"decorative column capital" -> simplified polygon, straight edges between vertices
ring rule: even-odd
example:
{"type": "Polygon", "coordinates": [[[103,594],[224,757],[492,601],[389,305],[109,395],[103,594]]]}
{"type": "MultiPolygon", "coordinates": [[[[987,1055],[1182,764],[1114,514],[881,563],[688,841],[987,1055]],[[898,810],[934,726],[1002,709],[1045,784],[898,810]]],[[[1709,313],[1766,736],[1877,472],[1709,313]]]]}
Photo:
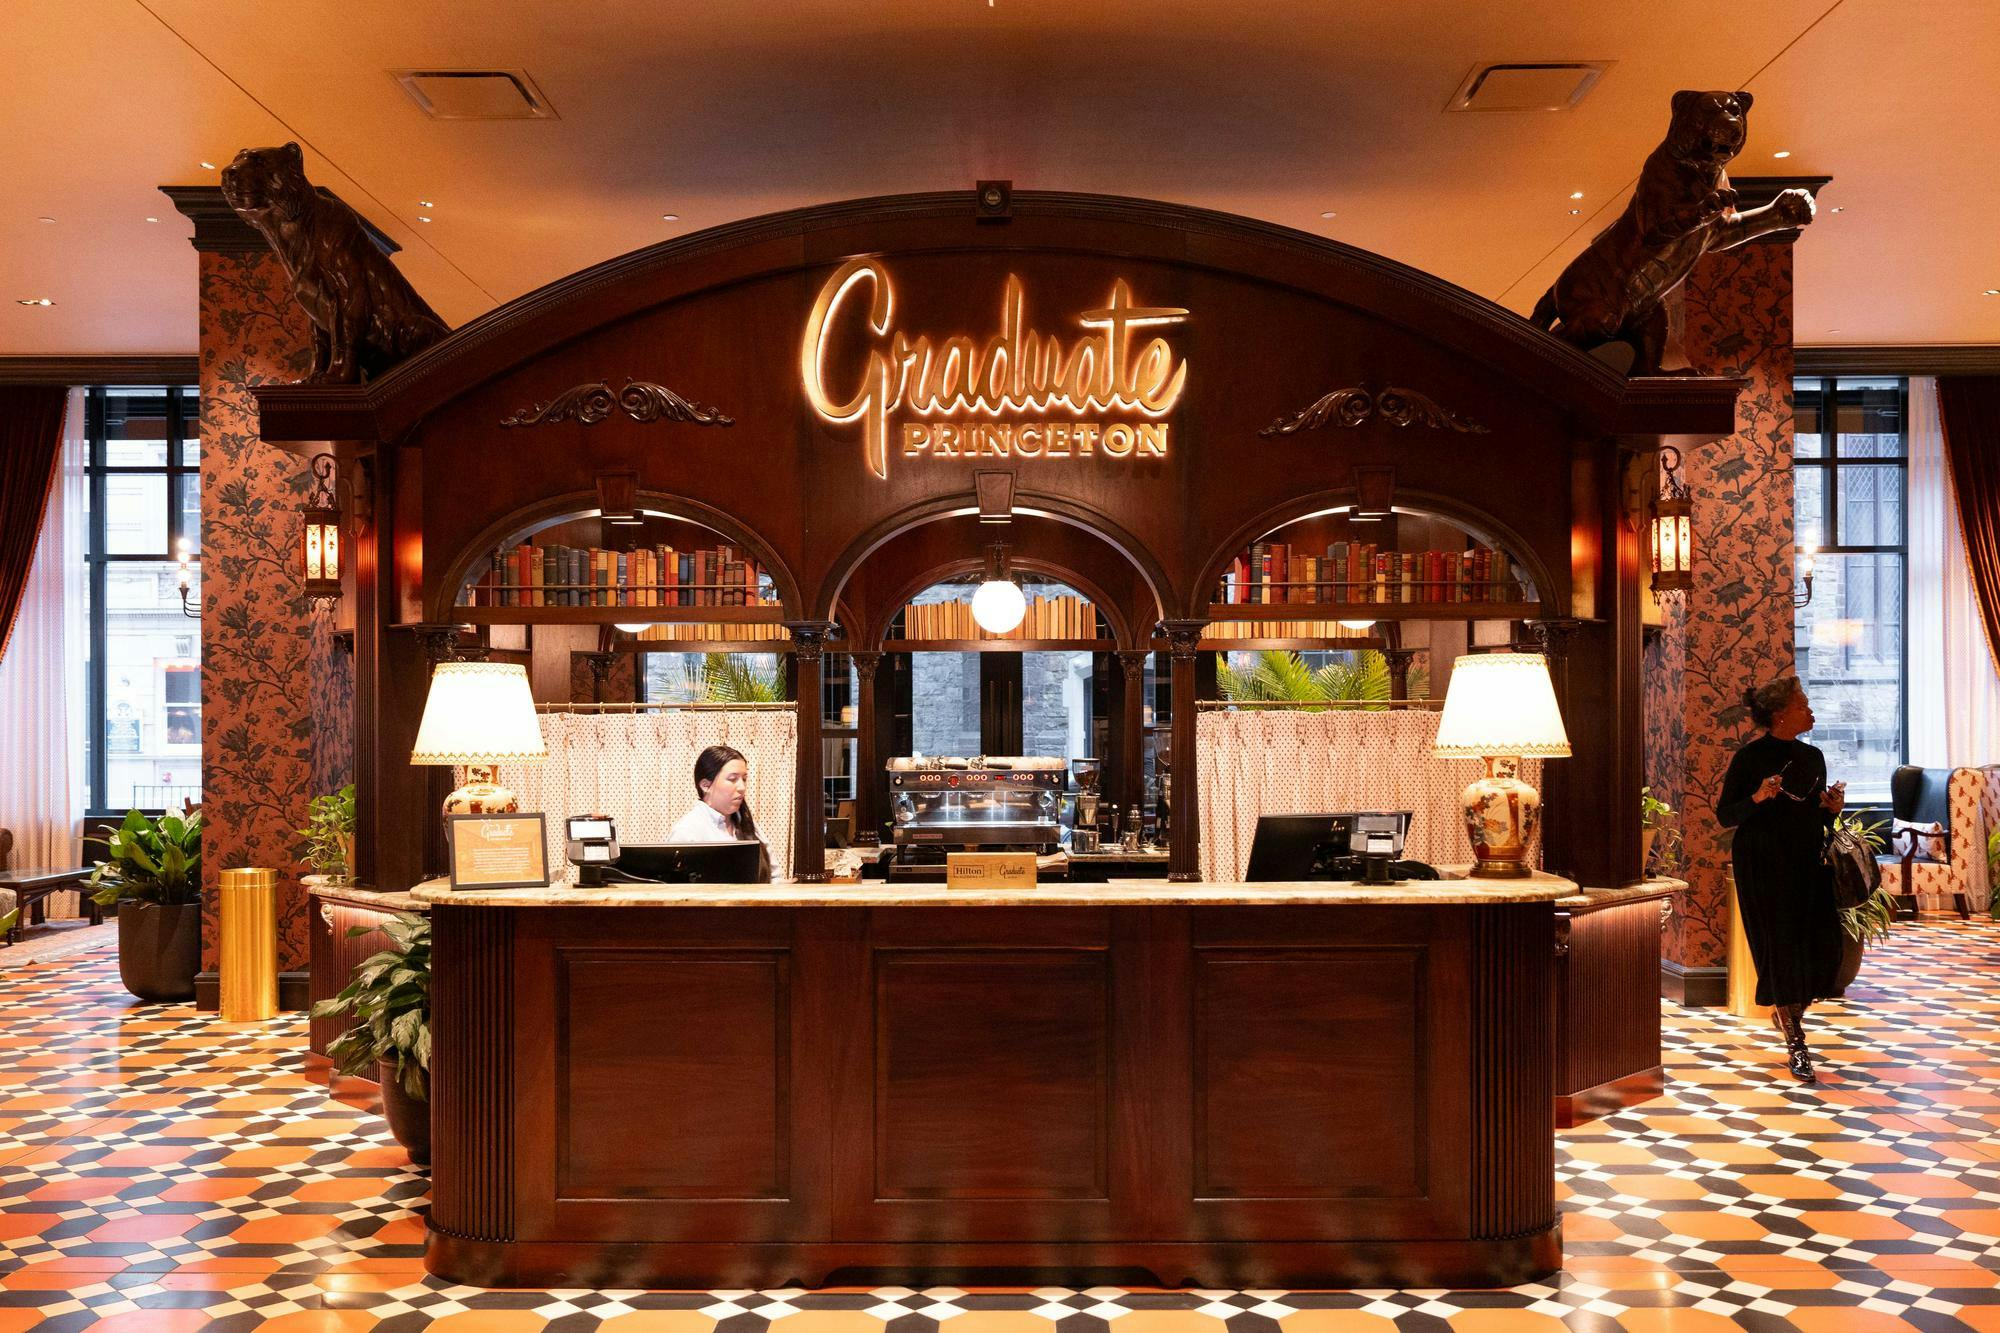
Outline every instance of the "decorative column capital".
{"type": "Polygon", "coordinates": [[[1118,650],[1116,654],[1128,686],[1142,683],[1145,669],[1152,654],[1150,648],[1139,650],[1118,650]]]}
{"type": "Polygon", "coordinates": [[[1559,663],[1565,659],[1571,637],[1582,628],[1583,621],[1572,618],[1546,618],[1526,622],[1529,631],[1538,649],[1553,661],[1559,663]]]}
{"type": "Polygon", "coordinates": [[[604,703],[604,690],[617,655],[609,651],[584,652],[582,656],[589,669],[592,681],[593,702],[604,703]]]}
{"type": "Polygon", "coordinates": [[[449,623],[418,622],[393,627],[410,632],[416,636],[428,666],[433,667],[442,662],[464,660],[457,645],[460,632],[470,627],[449,623]]]}
{"type": "Polygon", "coordinates": [[[1405,700],[1408,696],[1408,674],[1414,658],[1426,649],[1394,647],[1386,647],[1380,650],[1385,660],[1390,679],[1392,700],[1405,700]]]}
{"type": "Polygon", "coordinates": [[[1168,639],[1171,654],[1176,658],[1191,658],[1195,655],[1199,641],[1210,622],[1206,618],[1196,619],[1175,619],[1162,621],[1161,626],[1168,639]]]}
{"type": "Polygon", "coordinates": [[[873,681],[878,671],[883,654],[880,650],[864,650],[850,651],[847,655],[853,662],[861,681],[864,685],[873,681]]]}
{"type": "Polygon", "coordinates": [[[795,660],[816,662],[822,659],[827,642],[836,627],[836,623],[830,620],[800,620],[782,622],[793,639],[795,660]]]}

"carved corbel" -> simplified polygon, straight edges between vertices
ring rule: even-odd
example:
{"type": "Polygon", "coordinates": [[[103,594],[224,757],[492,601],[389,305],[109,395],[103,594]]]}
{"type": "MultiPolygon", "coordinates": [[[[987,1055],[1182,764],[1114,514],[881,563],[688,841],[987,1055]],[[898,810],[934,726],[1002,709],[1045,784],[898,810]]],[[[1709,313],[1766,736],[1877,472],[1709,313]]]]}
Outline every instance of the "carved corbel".
{"type": "Polygon", "coordinates": [[[1393,427],[1406,428],[1414,426],[1472,434],[1489,433],[1489,428],[1473,419],[1447,409],[1428,396],[1412,389],[1393,386],[1382,387],[1365,382],[1326,393],[1304,409],[1278,418],[1258,433],[1264,438],[1273,438],[1306,430],[1358,427],[1376,418],[1393,427]]]}

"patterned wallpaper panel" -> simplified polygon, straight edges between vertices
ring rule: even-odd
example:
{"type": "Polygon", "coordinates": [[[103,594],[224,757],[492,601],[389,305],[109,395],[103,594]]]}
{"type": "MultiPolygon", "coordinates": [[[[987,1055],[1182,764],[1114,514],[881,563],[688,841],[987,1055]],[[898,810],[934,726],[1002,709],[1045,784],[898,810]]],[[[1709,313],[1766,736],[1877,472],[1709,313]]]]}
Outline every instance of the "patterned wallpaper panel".
{"type": "Polygon", "coordinates": [[[203,772],[205,817],[203,969],[216,968],[219,938],[215,890],[223,868],[262,865],[280,870],[279,968],[298,971],[308,965],[306,905],[296,853],[315,764],[314,637],[292,552],[299,532],[296,510],[310,490],[310,475],[299,457],[260,441],[252,385],[297,380],[310,366],[309,331],[276,258],[266,253],[203,253],[200,257],[200,368],[202,403],[203,689],[203,772]]]}
{"type": "MultiPolygon", "coordinates": [[[[1669,676],[1679,661],[1679,731],[1684,734],[1684,785],[1681,802],[1689,895],[1668,942],[1669,956],[1687,967],[1721,966],[1727,956],[1727,880],[1730,832],[1717,824],[1712,804],[1734,751],[1757,734],[1740,701],[1744,689],[1794,671],[1791,589],[1793,580],[1792,251],[1787,245],[1749,245],[1705,259],[1686,284],[1687,354],[1701,373],[1742,377],[1750,381],[1738,400],[1736,434],[1687,451],[1681,470],[1694,495],[1695,585],[1687,597],[1681,643],[1657,646],[1647,660],[1669,676]]],[[[1673,718],[1648,715],[1647,740],[1670,746],[1680,739],[1673,718]]],[[[1660,688],[1648,687],[1648,703],[1671,708],[1671,680],[1660,688]]]]}

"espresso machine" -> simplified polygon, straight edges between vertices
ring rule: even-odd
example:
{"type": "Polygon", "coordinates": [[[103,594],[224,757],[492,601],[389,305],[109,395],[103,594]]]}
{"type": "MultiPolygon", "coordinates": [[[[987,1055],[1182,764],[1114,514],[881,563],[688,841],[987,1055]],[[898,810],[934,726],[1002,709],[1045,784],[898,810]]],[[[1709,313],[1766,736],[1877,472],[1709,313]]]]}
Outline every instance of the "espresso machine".
{"type": "Polygon", "coordinates": [[[1090,757],[1073,757],[1070,761],[1070,771],[1077,785],[1077,792],[1069,809],[1070,836],[1069,849],[1073,854],[1086,854],[1098,851],[1100,844],[1100,819],[1102,760],[1090,757]]]}
{"type": "Polygon", "coordinates": [[[1066,784],[1065,764],[1061,758],[1032,756],[898,757],[887,762],[895,854],[888,869],[891,877],[942,865],[950,851],[997,850],[1031,851],[1040,854],[1056,851],[1059,844],[1061,794],[1066,784]]]}

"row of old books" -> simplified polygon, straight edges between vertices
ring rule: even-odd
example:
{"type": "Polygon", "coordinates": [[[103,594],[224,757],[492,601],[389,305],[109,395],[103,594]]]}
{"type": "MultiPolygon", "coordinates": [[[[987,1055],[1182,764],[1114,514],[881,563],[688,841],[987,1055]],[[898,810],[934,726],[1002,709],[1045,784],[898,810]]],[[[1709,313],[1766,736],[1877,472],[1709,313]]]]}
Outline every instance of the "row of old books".
{"type": "Polygon", "coordinates": [[[994,635],[980,627],[973,618],[970,602],[950,601],[909,605],[904,609],[904,640],[962,640],[985,639],[1020,640],[1093,640],[1098,637],[1094,604],[1078,596],[1036,596],[1028,598],[1027,612],[1020,625],[1006,634],[994,635]]]}
{"type": "Polygon", "coordinates": [[[631,635],[634,640],[649,642],[683,642],[697,644],[708,642],[790,642],[790,633],[783,624],[759,622],[719,624],[685,622],[667,622],[647,626],[631,635]]]}
{"type": "Polygon", "coordinates": [[[1350,628],[1333,620],[1280,620],[1238,621],[1219,620],[1210,623],[1202,632],[1203,641],[1228,641],[1266,639],[1303,639],[1326,640],[1347,638],[1370,639],[1372,627],[1350,628]]]}
{"type": "Polygon", "coordinates": [[[730,546],[682,552],[665,545],[621,551],[563,546],[524,544],[498,552],[488,570],[468,588],[473,606],[559,607],[630,606],[679,607],[776,605],[777,599],[754,559],[730,546]]]}
{"type": "Polygon", "coordinates": [[[1343,542],[1330,543],[1323,554],[1309,554],[1286,543],[1256,543],[1233,563],[1222,581],[1220,601],[1227,604],[1504,602],[1523,600],[1508,558],[1493,549],[1475,544],[1466,550],[1384,551],[1373,543],[1343,542]]]}

